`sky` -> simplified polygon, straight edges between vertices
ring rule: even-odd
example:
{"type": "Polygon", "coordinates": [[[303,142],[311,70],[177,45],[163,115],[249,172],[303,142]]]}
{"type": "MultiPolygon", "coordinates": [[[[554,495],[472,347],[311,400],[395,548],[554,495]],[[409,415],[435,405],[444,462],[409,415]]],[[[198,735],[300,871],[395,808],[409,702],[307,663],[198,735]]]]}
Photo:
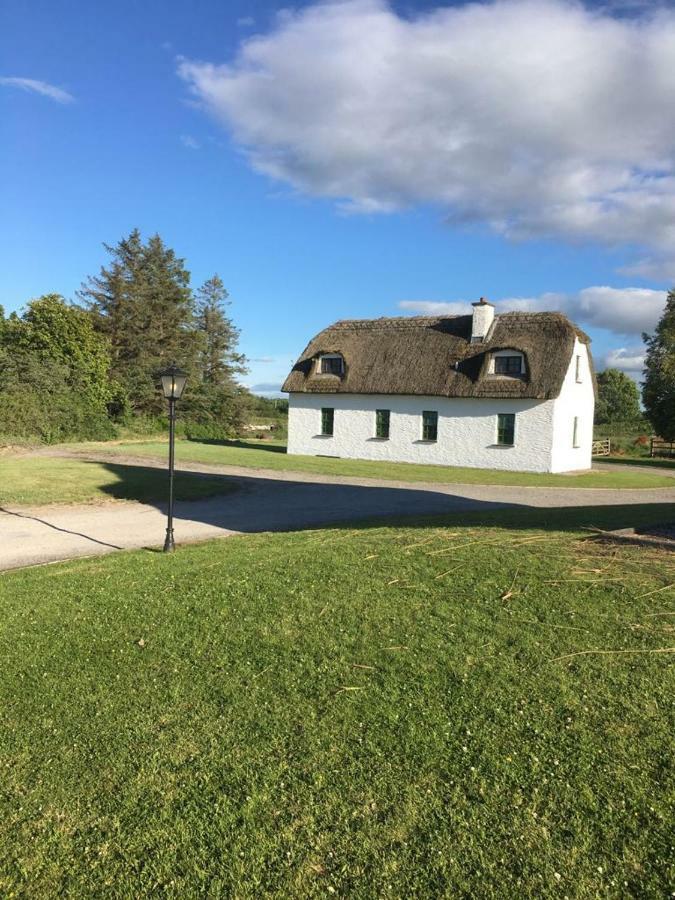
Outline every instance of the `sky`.
{"type": "Polygon", "coordinates": [[[339,318],[462,313],[481,295],[495,302],[498,311],[561,309],[590,334],[596,367],[617,366],[639,380],[643,356],[642,331],[653,331],[675,277],[675,6],[635,0],[583,4],[553,0],[447,3],[352,0],[288,5],[267,0],[120,0],[113,4],[86,0],[3,0],[0,16],[0,301],[6,311],[19,310],[32,298],[53,291],[73,300],[80,284],[106,262],[106,249],[138,226],[146,237],[157,232],[187,263],[195,288],[217,271],[224,280],[251,370],[243,381],[256,392],[274,392],[313,334],[339,318]]]}

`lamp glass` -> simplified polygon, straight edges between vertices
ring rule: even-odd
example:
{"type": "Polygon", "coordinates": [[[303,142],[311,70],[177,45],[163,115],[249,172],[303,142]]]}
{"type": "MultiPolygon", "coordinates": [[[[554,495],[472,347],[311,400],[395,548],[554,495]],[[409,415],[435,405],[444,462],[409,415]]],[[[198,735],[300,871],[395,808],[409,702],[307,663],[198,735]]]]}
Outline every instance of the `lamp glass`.
{"type": "Polygon", "coordinates": [[[162,386],[163,393],[166,399],[179,400],[183,393],[187,379],[187,373],[175,366],[171,367],[160,373],[160,377],[162,386]]]}

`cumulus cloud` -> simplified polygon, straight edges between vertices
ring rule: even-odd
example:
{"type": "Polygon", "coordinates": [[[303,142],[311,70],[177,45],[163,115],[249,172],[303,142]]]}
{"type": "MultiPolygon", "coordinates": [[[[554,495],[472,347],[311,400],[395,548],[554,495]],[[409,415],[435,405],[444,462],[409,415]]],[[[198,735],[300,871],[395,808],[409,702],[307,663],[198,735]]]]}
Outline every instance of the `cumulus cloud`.
{"type": "Polygon", "coordinates": [[[644,347],[638,346],[626,348],[624,347],[612,350],[605,356],[604,365],[605,368],[615,368],[625,372],[635,377],[641,375],[644,368],[644,347]]]}
{"type": "Polygon", "coordinates": [[[43,81],[32,79],[17,77],[0,77],[0,86],[12,87],[45,96],[61,104],[66,104],[74,102],[74,97],[66,91],[60,88],[43,81]]]}
{"type": "MultiPolygon", "coordinates": [[[[653,331],[663,312],[667,292],[640,288],[615,288],[606,286],[587,287],[575,293],[546,293],[533,297],[504,298],[494,301],[498,312],[519,311],[542,311],[557,310],[565,313],[575,322],[585,327],[600,328],[616,334],[638,336],[645,332],[653,331]]],[[[398,308],[423,315],[455,315],[469,313],[471,309],[469,301],[438,302],[409,300],[400,302],[398,308]]]]}
{"type": "Polygon", "coordinates": [[[669,114],[675,104],[675,11],[648,4],[628,17],[609,6],[592,8],[564,0],[498,0],[443,7],[402,18],[383,0],[334,0],[280,15],[269,32],[244,41],[233,61],[224,65],[181,59],[178,72],[203,108],[229,127],[256,169],[311,195],[334,198],[353,211],[385,212],[424,202],[441,206],[451,223],[484,225],[515,238],[550,236],[647,246],[646,267],[667,256],[675,240],[675,117],[669,114]]]}

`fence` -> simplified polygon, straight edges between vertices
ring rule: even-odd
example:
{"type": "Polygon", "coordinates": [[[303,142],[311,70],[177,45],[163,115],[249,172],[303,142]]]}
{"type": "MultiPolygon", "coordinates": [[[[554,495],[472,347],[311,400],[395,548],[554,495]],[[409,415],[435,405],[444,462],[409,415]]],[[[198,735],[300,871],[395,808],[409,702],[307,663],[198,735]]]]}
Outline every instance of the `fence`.
{"type": "Polygon", "coordinates": [[[660,439],[661,438],[652,437],[650,443],[650,457],[675,457],[675,442],[671,442],[660,439]]]}
{"type": "Polygon", "coordinates": [[[606,456],[610,455],[611,449],[611,442],[609,438],[592,441],[592,456],[606,456]]]}

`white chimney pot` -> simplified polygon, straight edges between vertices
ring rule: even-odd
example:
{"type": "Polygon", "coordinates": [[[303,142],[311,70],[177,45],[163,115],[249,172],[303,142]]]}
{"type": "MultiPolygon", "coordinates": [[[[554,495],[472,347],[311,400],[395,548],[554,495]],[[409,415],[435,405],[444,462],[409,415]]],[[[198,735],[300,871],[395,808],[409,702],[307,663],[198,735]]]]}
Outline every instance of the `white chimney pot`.
{"type": "Polygon", "coordinates": [[[495,309],[494,305],[481,297],[479,301],[472,304],[473,310],[472,320],[471,341],[473,343],[483,342],[486,338],[494,321],[495,309]]]}

